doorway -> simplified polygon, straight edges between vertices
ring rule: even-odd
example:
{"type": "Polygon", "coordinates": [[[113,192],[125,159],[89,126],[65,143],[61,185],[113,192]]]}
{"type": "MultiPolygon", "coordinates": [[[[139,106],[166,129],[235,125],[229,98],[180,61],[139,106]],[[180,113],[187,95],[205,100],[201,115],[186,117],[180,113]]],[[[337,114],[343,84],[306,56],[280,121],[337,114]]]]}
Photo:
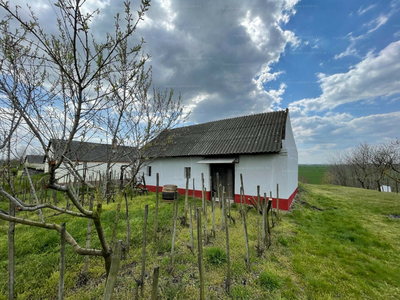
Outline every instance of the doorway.
{"type": "Polygon", "coordinates": [[[217,172],[219,176],[219,181],[221,185],[225,187],[226,195],[227,199],[233,200],[234,198],[234,164],[210,164],[212,180],[212,192],[214,193],[215,191],[216,195],[218,195],[217,190],[217,172]]]}

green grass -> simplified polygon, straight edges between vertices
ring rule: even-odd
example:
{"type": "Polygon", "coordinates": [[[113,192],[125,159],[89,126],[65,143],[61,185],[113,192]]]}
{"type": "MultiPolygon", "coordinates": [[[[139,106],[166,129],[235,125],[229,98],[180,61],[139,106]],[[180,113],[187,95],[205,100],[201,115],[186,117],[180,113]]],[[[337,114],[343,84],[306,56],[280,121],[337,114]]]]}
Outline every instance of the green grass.
{"type": "MultiPolygon", "coordinates": [[[[400,220],[387,217],[400,214],[400,195],[338,186],[300,184],[298,198],[291,211],[282,213],[282,220],[272,230],[272,245],[261,257],[257,257],[257,225],[259,216],[253,209],[248,212],[248,227],[251,264],[251,270],[246,272],[243,231],[238,208],[232,209],[232,215],[237,221],[229,226],[232,286],[232,299],[400,299],[400,220]]],[[[153,231],[154,195],[133,198],[130,203],[132,232],[131,250],[126,259],[122,261],[114,299],[133,299],[140,270],[141,247],[144,205],[149,202],[148,239],[144,300],[150,298],[153,267],[160,266],[159,296],[163,299],[198,299],[199,279],[197,261],[196,232],[194,236],[196,248],[193,255],[187,247],[190,241],[189,228],[179,225],[176,240],[173,272],[169,273],[172,230],[172,204],[160,202],[158,242],[153,242],[153,231]]],[[[17,299],[52,299],[57,298],[59,246],[59,236],[57,232],[17,225],[16,232],[16,277],[17,299]]],[[[104,288],[104,270],[102,258],[90,258],[89,282],[83,285],[80,273],[83,265],[83,257],[76,255],[67,245],[66,299],[101,299],[104,288]]],[[[225,247],[225,231],[220,230],[219,209],[217,205],[216,225],[216,238],[211,238],[210,243],[204,246],[205,287],[206,299],[230,299],[223,289],[226,276],[225,247]]],[[[7,223],[0,220],[0,299],[6,299],[7,291],[7,223]]],[[[80,244],[85,245],[86,221],[57,216],[46,216],[47,220],[57,223],[66,222],[68,228],[80,244]]],[[[107,236],[111,236],[116,204],[104,205],[103,226],[107,236]]],[[[121,210],[118,238],[125,241],[125,211],[121,210]]],[[[211,208],[208,206],[208,230],[211,228],[211,208]]],[[[183,197],[179,204],[179,215],[183,215],[183,197]]],[[[93,247],[99,247],[99,241],[93,236],[93,247]]],[[[0,207],[7,210],[7,203],[0,201],[0,207]]]]}
{"type": "Polygon", "coordinates": [[[299,165],[299,174],[298,174],[300,183],[301,182],[311,184],[324,184],[323,179],[325,174],[329,169],[329,165],[299,165]]]}

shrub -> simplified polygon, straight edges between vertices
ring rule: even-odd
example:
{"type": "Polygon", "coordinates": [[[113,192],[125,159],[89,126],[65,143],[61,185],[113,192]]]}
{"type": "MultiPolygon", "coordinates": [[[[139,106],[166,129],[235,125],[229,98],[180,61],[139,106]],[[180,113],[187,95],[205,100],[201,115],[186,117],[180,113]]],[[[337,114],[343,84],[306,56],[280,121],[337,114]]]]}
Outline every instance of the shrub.
{"type": "Polygon", "coordinates": [[[268,289],[268,290],[272,291],[278,288],[282,285],[282,281],[280,277],[268,271],[264,271],[260,273],[258,280],[258,284],[264,288],[268,289]]]}
{"type": "Polygon", "coordinates": [[[226,255],[225,251],[218,247],[211,247],[205,249],[205,257],[208,263],[215,265],[220,265],[226,262],[226,255]]]}

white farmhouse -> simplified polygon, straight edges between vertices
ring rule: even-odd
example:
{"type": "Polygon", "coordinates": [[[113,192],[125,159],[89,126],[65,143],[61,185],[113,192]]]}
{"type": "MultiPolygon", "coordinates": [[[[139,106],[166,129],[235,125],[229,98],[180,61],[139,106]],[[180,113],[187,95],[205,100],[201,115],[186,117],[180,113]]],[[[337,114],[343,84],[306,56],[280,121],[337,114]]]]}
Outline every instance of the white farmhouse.
{"type": "Polygon", "coordinates": [[[252,115],[221,120],[164,131],[152,142],[149,148],[148,156],[153,158],[142,171],[145,176],[147,187],[151,192],[156,190],[156,173],[159,173],[160,189],[166,184],[177,184],[180,195],[185,193],[186,175],[190,171],[190,182],[189,191],[192,196],[193,184],[193,177],[195,181],[195,191],[196,197],[201,197],[201,174],[204,174],[207,199],[210,200],[210,191],[216,192],[217,188],[216,174],[219,174],[220,182],[226,188],[227,197],[238,203],[240,199],[240,173],[243,177],[246,199],[257,195],[257,186],[260,186],[261,196],[265,193],[269,196],[271,190],[273,197],[273,204],[276,208],[277,183],[279,186],[279,209],[288,210],[297,192],[298,182],[298,154],[291,126],[288,108],[287,110],[252,115]],[[168,141],[167,145],[162,141],[168,141]]]}
{"type": "MultiPolygon", "coordinates": [[[[111,178],[118,180],[122,171],[125,178],[130,178],[131,174],[130,167],[136,159],[136,154],[135,148],[131,147],[121,146],[115,147],[109,144],[86,142],[72,141],[70,147],[65,156],[64,162],[70,161],[79,172],[81,176],[90,181],[97,180],[101,177],[104,178],[107,167],[107,162],[111,162],[111,178]]],[[[57,139],[52,139],[49,144],[49,149],[55,160],[58,160],[65,146],[66,141],[57,139]]],[[[56,172],[56,177],[59,183],[65,183],[74,180],[67,167],[63,164],[56,172]]],[[[48,172],[49,165],[46,161],[45,168],[45,172],[48,172]]]]}

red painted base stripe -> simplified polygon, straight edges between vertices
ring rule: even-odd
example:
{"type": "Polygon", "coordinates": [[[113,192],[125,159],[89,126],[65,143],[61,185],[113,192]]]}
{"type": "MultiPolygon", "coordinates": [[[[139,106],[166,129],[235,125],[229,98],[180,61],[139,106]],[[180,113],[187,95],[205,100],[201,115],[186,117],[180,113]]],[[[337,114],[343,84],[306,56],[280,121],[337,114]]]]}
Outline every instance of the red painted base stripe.
{"type": "MultiPolygon", "coordinates": [[[[294,192],[292,194],[288,199],[284,199],[280,198],[279,201],[279,209],[284,210],[289,210],[292,203],[298,191],[297,187],[294,192]]],[[[252,199],[253,196],[256,201],[257,201],[257,196],[251,195],[245,195],[245,202],[250,205],[251,204],[249,200],[247,199],[252,199]]],[[[152,192],[156,192],[156,186],[147,185],[147,189],[152,192]]],[[[195,197],[197,198],[201,198],[202,194],[201,190],[195,190],[195,197]]],[[[235,197],[234,202],[236,203],[240,203],[240,195],[235,193],[235,197]]],[[[178,188],[178,192],[181,196],[185,194],[185,188],[178,188]]],[[[273,207],[276,208],[277,199],[273,197],[272,202],[273,200],[273,207]]],[[[206,193],[206,199],[210,201],[210,193],[208,190],[206,193]]],[[[188,193],[189,196],[193,196],[193,190],[189,188],[188,193]]],[[[162,186],[159,187],[159,191],[161,194],[162,190],[162,186]]]]}

